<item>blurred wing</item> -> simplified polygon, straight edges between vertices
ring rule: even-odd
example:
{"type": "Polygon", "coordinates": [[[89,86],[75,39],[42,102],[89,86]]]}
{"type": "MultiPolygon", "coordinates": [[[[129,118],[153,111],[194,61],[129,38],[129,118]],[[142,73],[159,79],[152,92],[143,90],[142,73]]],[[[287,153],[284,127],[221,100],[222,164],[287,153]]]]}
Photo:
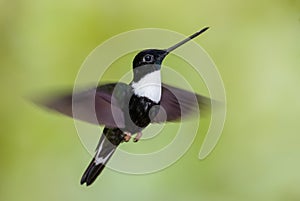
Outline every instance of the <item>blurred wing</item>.
{"type": "MultiPolygon", "coordinates": [[[[94,124],[101,124],[105,125],[109,127],[124,127],[124,116],[122,111],[114,97],[112,95],[117,84],[113,83],[99,86],[95,89],[85,91],[75,94],[63,95],[55,97],[39,103],[40,104],[50,109],[54,110],[71,117],[87,122],[94,124]]],[[[128,85],[121,83],[119,84],[128,89],[128,85]]]]}
{"type": "Polygon", "coordinates": [[[211,100],[208,98],[191,92],[164,84],[162,84],[162,94],[160,104],[160,108],[158,114],[153,118],[152,123],[159,123],[167,121],[177,121],[188,117],[196,113],[199,108],[201,112],[209,110],[211,100]]]}

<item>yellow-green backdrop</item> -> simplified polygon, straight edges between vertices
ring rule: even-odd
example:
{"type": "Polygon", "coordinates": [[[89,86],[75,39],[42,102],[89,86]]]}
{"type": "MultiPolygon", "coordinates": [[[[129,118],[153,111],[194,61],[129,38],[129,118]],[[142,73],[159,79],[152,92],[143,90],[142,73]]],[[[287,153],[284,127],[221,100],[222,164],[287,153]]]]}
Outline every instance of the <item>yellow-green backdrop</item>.
{"type": "MultiPolygon", "coordinates": [[[[295,201],[300,200],[300,122],[300,0],[267,0],[239,1],[235,0],[219,1],[190,0],[184,1],[158,0],[144,1],[120,0],[116,1],[90,0],[43,0],[0,0],[0,7],[0,137],[0,200],[137,200],[206,200],[237,201],[246,200],[295,201]],[[23,98],[26,94],[57,86],[72,86],[78,70],[85,57],[100,43],[117,34],[134,29],[154,27],[168,29],[188,35],[206,25],[211,27],[204,37],[194,40],[205,48],[217,65],[225,85],[228,103],[228,112],[223,134],[216,148],[210,156],[202,161],[197,159],[201,138],[201,132],[186,155],[169,168],[153,174],[135,176],[120,173],[106,169],[94,185],[88,188],[79,185],[79,179],[91,157],[81,144],[71,119],[49,113],[34,106],[23,98]]],[[[116,71],[110,71],[110,77],[117,80],[116,71]]]]}

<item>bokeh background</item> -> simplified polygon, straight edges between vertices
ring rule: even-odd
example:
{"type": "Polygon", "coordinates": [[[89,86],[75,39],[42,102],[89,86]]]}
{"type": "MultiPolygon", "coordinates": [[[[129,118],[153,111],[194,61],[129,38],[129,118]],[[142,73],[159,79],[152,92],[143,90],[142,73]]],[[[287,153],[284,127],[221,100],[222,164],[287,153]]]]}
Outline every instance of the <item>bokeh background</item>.
{"type": "MultiPolygon", "coordinates": [[[[300,0],[239,1],[235,0],[220,1],[186,0],[188,1],[154,0],[148,1],[68,0],[62,1],[54,0],[0,0],[0,87],[1,93],[0,116],[0,154],[1,158],[0,173],[0,200],[169,200],[213,200],[231,201],[235,200],[294,201],[300,200],[300,103],[299,99],[300,71],[300,0]],[[216,148],[209,157],[202,161],[198,160],[198,154],[203,138],[203,134],[200,129],[195,141],[186,154],[172,166],[157,173],[145,175],[128,175],[106,169],[94,185],[88,188],[79,185],[79,179],[91,157],[81,144],[71,119],[50,113],[38,108],[23,98],[27,94],[34,93],[45,89],[62,86],[72,86],[79,68],[87,55],[100,43],[117,34],[134,29],[152,27],[169,29],[188,35],[206,25],[212,27],[204,36],[194,40],[203,46],[214,60],[224,81],[227,95],[227,117],[223,134],[216,148]]],[[[119,72],[117,67],[106,74],[113,80],[118,80],[119,72]]],[[[119,63],[125,71],[130,71],[131,65],[119,63]]],[[[168,61],[176,61],[175,56],[168,61]]]]}

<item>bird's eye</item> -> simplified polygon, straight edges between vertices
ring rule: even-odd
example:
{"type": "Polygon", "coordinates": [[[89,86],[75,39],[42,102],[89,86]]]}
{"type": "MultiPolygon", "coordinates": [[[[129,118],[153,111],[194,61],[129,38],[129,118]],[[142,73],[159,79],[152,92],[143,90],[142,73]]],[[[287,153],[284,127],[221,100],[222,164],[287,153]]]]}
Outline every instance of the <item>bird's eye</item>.
{"type": "Polygon", "coordinates": [[[143,57],[143,61],[148,63],[153,61],[153,55],[148,54],[143,57]]]}

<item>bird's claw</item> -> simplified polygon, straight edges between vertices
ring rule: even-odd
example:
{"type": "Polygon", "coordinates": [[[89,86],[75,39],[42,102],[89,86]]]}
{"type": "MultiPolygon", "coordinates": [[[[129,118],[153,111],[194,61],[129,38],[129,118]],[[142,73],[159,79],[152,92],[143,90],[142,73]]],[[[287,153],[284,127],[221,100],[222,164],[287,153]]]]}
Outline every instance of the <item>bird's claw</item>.
{"type": "Polygon", "coordinates": [[[127,132],[124,132],[125,135],[123,139],[124,139],[125,142],[128,142],[131,138],[131,133],[127,132]]]}
{"type": "MultiPolygon", "coordinates": [[[[132,136],[133,135],[129,132],[124,132],[124,137],[123,138],[124,142],[126,142],[130,141],[130,140],[132,136]]],[[[138,132],[134,139],[133,138],[133,142],[138,142],[142,136],[142,132],[138,132]]]]}
{"type": "Polygon", "coordinates": [[[138,142],[142,136],[142,132],[138,132],[136,136],[133,141],[134,142],[138,142]]]}

